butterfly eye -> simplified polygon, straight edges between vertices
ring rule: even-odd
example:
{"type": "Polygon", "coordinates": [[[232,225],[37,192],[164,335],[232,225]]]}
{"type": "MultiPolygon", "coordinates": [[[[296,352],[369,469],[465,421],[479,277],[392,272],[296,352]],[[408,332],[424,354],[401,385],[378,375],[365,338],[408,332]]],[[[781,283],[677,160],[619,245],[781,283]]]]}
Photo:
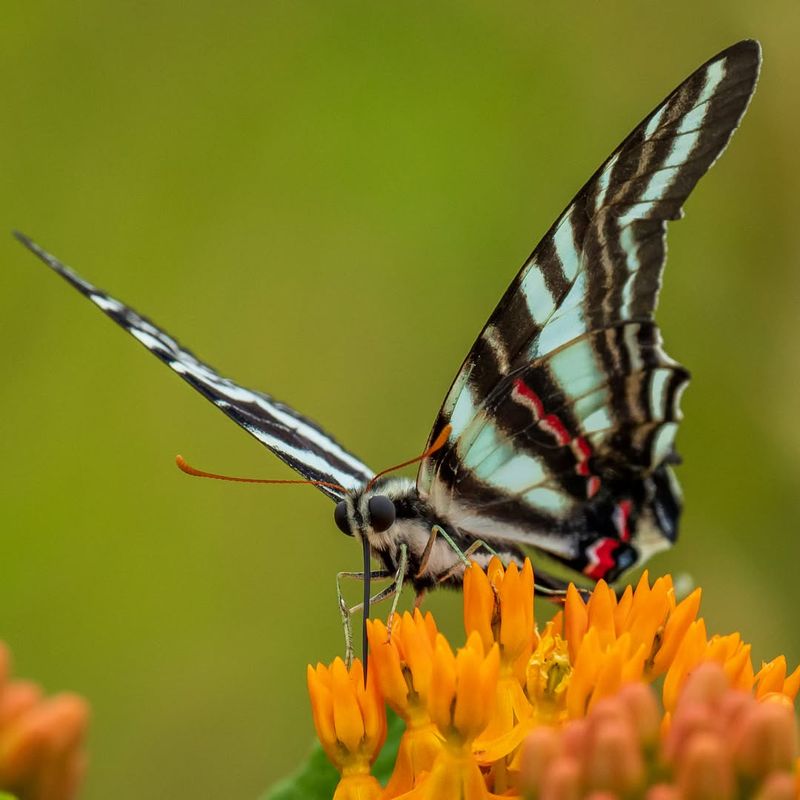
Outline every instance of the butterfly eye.
{"type": "Polygon", "coordinates": [[[347,535],[352,536],[352,533],[349,522],[347,505],[345,501],[339,501],[335,507],[334,516],[335,523],[340,530],[347,535]]]}
{"type": "Polygon", "coordinates": [[[369,499],[368,504],[368,509],[371,526],[375,532],[381,533],[389,529],[395,521],[396,515],[396,510],[393,502],[386,496],[377,495],[369,499]]]}

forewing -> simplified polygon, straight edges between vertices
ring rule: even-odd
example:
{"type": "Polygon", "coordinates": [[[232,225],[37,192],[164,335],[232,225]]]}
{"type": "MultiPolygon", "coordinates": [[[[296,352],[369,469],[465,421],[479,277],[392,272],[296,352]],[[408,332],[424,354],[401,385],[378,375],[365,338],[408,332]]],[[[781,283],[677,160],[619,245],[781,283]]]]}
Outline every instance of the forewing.
{"type": "Polygon", "coordinates": [[[603,529],[619,540],[652,538],[645,551],[674,539],[681,501],[666,462],[674,459],[673,441],[680,415],[678,401],[689,374],[665,354],[653,319],[664,267],[666,221],[680,218],[683,201],[724,148],[747,107],[758,76],[760,52],[757,42],[743,41],[718,54],[685,80],[632,132],[585,185],[536,248],[499,303],[455,378],[431,434],[431,442],[448,423],[453,427],[447,444],[422,463],[417,481],[421,494],[476,534],[506,536],[549,550],[588,574],[597,567],[586,551],[603,538],[603,529]]]}
{"type": "MultiPolygon", "coordinates": [[[[265,394],[241,387],[199,360],[167,333],[126,305],[93,286],[25,236],[16,233],[17,238],[31,251],[90,300],[205,397],[306,479],[338,484],[348,491],[362,486],[373,476],[373,472],[357,458],[347,451],[314,422],[265,394]]],[[[336,500],[343,494],[333,487],[318,486],[324,493],[336,500]]]]}

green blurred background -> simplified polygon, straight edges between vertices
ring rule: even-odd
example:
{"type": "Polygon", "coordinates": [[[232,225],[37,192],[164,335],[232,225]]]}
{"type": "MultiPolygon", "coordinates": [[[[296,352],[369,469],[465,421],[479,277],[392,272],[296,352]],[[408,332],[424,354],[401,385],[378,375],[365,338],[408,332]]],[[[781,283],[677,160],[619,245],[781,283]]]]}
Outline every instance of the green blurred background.
{"type": "MultiPolygon", "coordinates": [[[[169,3],[163,2],[6,3],[0,37],[2,91],[0,229],[25,231],[97,283],[146,312],[224,372],[316,416],[376,469],[419,452],[455,369],[519,265],[578,187],[638,120],[697,65],[739,38],[755,36],[764,44],[765,64],[757,96],[730,150],[688,203],[688,219],[670,230],[669,263],[659,316],[670,352],[693,371],[679,443],[686,502],[682,539],[674,551],[651,562],[652,571],[689,572],[705,590],[703,609],[712,631],[741,630],[759,660],[784,651],[794,664],[800,659],[798,505],[800,466],[798,302],[800,298],[800,103],[800,7],[796,2],[736,3],[351,2],[169,3]]],[[[87,798],[252,798],[301,759],[311,739],[304,666],[342,650],[333,573],[359,565],[359,550],[333,526],[329,501],[312,489],[237,486],[186,479],[172,464],[177,451],[208,470],[288,478],[286,469],[4,234],[0,238],[2,480],[0,484],[0,635],[15,651],[17,673],[86,695],[94,707],[87,798]]],[[[459,599],[445,594],[430,604],[458,632],[459,599]]]]}

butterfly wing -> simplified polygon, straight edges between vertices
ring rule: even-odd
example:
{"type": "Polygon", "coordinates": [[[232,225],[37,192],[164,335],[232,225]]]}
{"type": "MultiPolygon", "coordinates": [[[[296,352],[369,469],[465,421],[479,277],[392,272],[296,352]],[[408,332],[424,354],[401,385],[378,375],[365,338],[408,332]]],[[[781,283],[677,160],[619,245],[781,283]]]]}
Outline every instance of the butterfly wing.
{"type": "MultiPolygon", "coordinates": [[[[338,484],[349,491],[367,483],[374,473],[314,422],[269,396],[240,386],[219,374],[180,345],[174,338],[129,307],[88,283],[69,268],[23,235],[15,234],[24,245],[83,294],[205,397],[306,479],[338,484]]],[[[340,499],[343,494],[333,487],[319,486],[322,491],[333,499],[340,499]]]]}
{"type": "Polygon", "coordinates": [[[676,460],[673,443],[680,416],[679,398],[689,373],[665,354],[654,318],[664,263],[666,222],[680,218],[682,205],[698,181],[724,149],[744,113],[756,83],[761,50],[755,41],[743,41],[716,55],[679,85],[620,145],[580,191],[529,257],[494,311],[455,378],[433,428],[431,442],[448,423],[453,427],[446,445],[423,462],[417,478],[418,490],[435,508],[473,535],[521,542],[550,554],[560,563],[593,579],[611,578],[675,540],[681,497],[668,463],[676,460]]]}

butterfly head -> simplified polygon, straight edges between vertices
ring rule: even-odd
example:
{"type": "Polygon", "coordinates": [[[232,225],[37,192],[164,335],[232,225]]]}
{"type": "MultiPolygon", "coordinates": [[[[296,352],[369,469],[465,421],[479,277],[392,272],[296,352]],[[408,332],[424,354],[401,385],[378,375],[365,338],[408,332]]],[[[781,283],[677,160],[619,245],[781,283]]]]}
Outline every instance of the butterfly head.
{"type": "Polygon", "coordinates": [[[375,533],[384,533],[393,525],[396,517],[396,510],[393,501],[385,495],[376,494],[368,499],[366,505],[366,515],[360,513],[360,524],[356,521],[357,517],[354,513],[354,504],[344,500],[338,502],[334,512],[334,519],[338,528],[347,535],[353,536],[357,530],[367,527],[371,528],[375,533]]]}
{"type": "Polygon", "coordinates": [[[413,489],[413,482],[403,478],[392,478],[349,494],[337,503],[334,512],[334,520],[338,528],[348,536],[365,537],[376,550],[383,550],[388,537],[386,534],[390,531],[399,517],[403,517],[408,495],[413,489]]]}

